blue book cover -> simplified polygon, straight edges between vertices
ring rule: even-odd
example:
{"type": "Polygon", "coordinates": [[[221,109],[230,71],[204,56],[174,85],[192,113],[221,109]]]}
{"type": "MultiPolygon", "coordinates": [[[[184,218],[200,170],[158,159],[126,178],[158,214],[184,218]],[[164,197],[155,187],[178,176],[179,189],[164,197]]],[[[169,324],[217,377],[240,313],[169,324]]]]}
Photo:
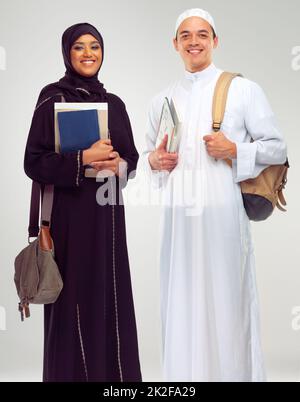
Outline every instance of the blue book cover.
{"type": "Polygon", "coordinates": [[[71,152],[86,149],[90,147],[94,143],[100,139],[99,131],[98,110],[79,110],[75,111],[57,112],[60,140],[60,149],[62,153],[67,152],[71,152]]]}

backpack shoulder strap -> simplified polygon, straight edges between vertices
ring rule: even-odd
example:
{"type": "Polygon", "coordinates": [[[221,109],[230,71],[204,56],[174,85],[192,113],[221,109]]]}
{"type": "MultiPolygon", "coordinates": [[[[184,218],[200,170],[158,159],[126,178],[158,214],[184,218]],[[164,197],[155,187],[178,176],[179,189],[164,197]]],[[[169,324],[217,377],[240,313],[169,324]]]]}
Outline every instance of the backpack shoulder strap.
{"type": "Polygon", "coordinates": [[[242,77],[242,75],[238,73],[223,72],[220,76],[217,82],[214,93],[213,102],[212,113],[213,121],[213,125],[212,127],[213,131],[217,132],[220,130],[221,126],[224,116],[227,98],[230,85],[232,81],[235,77],[242,77]]]}

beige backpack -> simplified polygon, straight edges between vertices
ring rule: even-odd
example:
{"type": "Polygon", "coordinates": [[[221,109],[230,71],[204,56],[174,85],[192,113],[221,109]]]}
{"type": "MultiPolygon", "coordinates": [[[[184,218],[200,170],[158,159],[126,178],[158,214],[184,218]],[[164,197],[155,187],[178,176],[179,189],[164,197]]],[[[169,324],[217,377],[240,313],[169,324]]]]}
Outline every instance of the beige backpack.
{"type": "MultiPolygon", "coordinates": [[[[285,164],[279,165],[273,165],[266,168],[257,178],[245,180],[240,183],[244,206],[249,219],[255,221],[262,221],[268,218],[272,213],[275,207],[282,211],[287,211],[282,207],[287,205],[282,191],[287,183],[287,174],[289,167],[288,159],[285,164]]],[[[217,82],[214,95],[213,104],[213,131],[219,133],[224,116],[228,92],[231,83],[234,78],[242,75],[235,73],[223,72],[217,82]]],[[[232,163],[229,158],[224,161],[232,167],[232,163]]]]}

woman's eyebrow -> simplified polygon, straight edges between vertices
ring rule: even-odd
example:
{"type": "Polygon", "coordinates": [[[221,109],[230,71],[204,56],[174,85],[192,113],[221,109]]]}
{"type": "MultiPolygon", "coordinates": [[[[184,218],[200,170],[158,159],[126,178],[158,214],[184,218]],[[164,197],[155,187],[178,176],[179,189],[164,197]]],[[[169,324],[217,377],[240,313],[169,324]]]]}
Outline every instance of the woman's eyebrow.
{"type": "Polygon", "coordinates": [[[85,42],[81,42],[77,41],[73,43],[75,44],[73,45],[78,44],[82,44],[80,45],[89,44],[95,44],[95,43],[99,44],[99,41],[92,41],[87,43],[85,42]]]}

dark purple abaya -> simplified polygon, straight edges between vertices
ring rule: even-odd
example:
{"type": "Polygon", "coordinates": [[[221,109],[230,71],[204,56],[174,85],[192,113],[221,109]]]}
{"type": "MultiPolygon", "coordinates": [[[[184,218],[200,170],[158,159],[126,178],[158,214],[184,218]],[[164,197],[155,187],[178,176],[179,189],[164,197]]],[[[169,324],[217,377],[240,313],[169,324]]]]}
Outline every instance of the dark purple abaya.
{"type": "Polygon", "coordinates": [[[64,94],[67,102],[108,102],[109,128],[113,147],[128,164],[128,173],[136,169],[138,155],[134,143],[129,119],[123,102],[117,96],[107,93],[96,77],[84,78],[76,74],[70,63],[69,52],[72,44],[82,34],[91,33],[103,47],[102,37],[96,29],[88,24],[78,24],[65,31],[63,38],[63,54],[67,69],[65,77],[57,83],[51,84],[42,90],[33,118],[26,148],[24,165],[26,173],[31,179],[43,184],[53,184],[55,188],[51,224],[51,231],[55,248],[55,257],[63,278],[64,288],[55,304],[45,305],[44,366],[43,381],[141,381],[137,336],[126,240],[124,209],[122,205],[99,205],[96,201],[96,192],[102,184],[93,179],[84,177],[84,169],[82,165],[82,151],[62,154],[54,153],[54,102],[61,102],[60,92],[64,94]]]}

